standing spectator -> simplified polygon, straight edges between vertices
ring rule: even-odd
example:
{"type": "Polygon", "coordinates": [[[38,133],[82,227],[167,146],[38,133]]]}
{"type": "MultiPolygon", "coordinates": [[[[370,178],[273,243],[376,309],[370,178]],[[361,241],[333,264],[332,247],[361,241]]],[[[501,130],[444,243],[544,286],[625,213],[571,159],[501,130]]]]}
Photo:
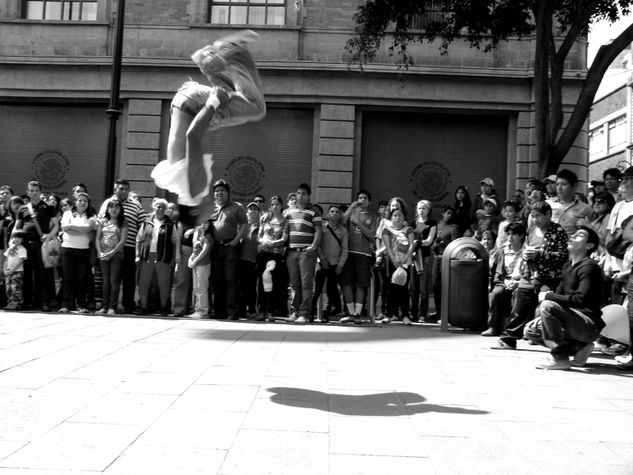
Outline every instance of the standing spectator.
{"type": "Polygon", "coordinates": [[[23,292],[25,308],[36,309],[40,308],[45,312],[50,311],[50,307],[54,302],[54,283],[52,269],[44,269],[41,252],[42,244],[57,234],[59,227],[59,221],[55,212],[50,206],[40,199],[41,191],[41,185],[36,181],[32,181],[27,184],[27,195],[30,201],[19,209],[14,229],[25,231],[24,246],[27,250],[27,258],[24,268],[24,281],[23,292]]]}
{"type": "Polygon", "coordinates": [[[341,282],[348,314],[341,322],[353,320],[355,324],[361,322],[361,314],[365,303],[367,290],[371,282],[371,276],[373,261],[375,255],[374,238],[378,224],[376,215],[368,210],[371,202],[371,194],[366,190],[359,190],[356,201],[350,205],[343,217],[343,225],[347,227],[348,245],[348,256],[341,275],[341,282]]]}
{"type": "Polygon", "coordinates": [[[268,211],[262,216],[260,224],[258,252],[258,271],[261,275],[270,261],[275,262],[275,268],[271,271],[272,285],[272,291],[265,291],[262,278],[259,279],[259,311],[264,313],[268,321],[274,321],[275,316],[283,318],[287,317],[288,297],[288,272],[285,257],[284,258],[289,236],[289,222],[282,212],[283,204],[281,197],[275,195],[270,198],[268,211]]]}
{"type": "MultiPolygon", "coordinates": [[[[7,232],[7,228],[10,222],[10,201],[13,195],[13,190],[9,185],[0,186],[0,275],[2,270],[4,267],[4,251],[7,249],[10,236],[7,232]]],[[[4,286],[4,279],[0,277],[0,307],[4,307],[6,304],[6,292],[4,286]]]]}
{"type": "Polygon", "coordinates": [[[578,179],[575,173],[567,169],[562,169],[557,173],[556,187],[557,197],[548,200],[552,209],[552,221],[561,225],[570,238],[578,228],[579,220],[588,219],[592,216],[592,210],[590,206],[577,199],[575,195],[578,179]]]}
{"type": "Polygon", "coordinates": [[[543,179],[543,183],[545,186],[545,192],[547,199],[553,198],[557,196],[556,186],[557,178],[556,174],[552,174],[543,179]]]}
{"type": "Polygon", "coordinates": [[[480,181],[480,193],[476,197],[474,201],[473,206],[471,210],[471,217],[472,219],[476,218],[477,211],[485,209],[484,208],[485,201],[491,198],[498,202],[499,200],[493,188],[494,186],[494,182],[491,178],[487,177],[480,181]]]}
{"type": "Polygon", "coordinates": [[[122,297],[123,313],[130,314],[134,312],[134,296],[136,288],[136,240],[139,228],[146,218],[146,214],[139,202],[134,200],[129,197],[130,189],[130,182],[124,179],[119,179],[115,181],[114,190],[114,195],[110,198],[104,201],[99,212],[99,217],[104,218],[110,199],[117,198],[122,205],[125,219],[128,225],[128,231],[126,241],[124,247],[124,256],[122,272],[123,277],[122,282],[122,297]]]}
{"type": "Polygon", "coordinates": [[[611,168],[604,170],[602,175],[605,186],[606,191],[611,194],[614,198],[616,202],[619,202],[622,198],[619,191],[620,183],[623,174],[619,169],[615,168],[611,168]]]}
{"type": "Polygon", "coordinates": [[[76,301],[78,313],[83,314],[88,313],[87,305],[88,289],[90,282],[87,275],[91,272],[90,257],[90,244],[91,234],[97,227],[98,222],[90,203],[90,198],[86,193],[80,192],[75,195],[73,208],[62,215],[61,226],[63,232],[62,241],[62,265],[64,270],[63,293],[63,301],[59,313],[68,313],[73,307],[76,301]]]}
{"type": "Polygon", "coordinates": [[[260,207],[253,201],[247,205],[247,224],[246,231],[243,236],[242,240],[238,270],[240,297],[239,295],[238,317],[245,317],[250,319],[255,318],[260,321],[265,319],[265,314],[257,314],[257,298],[258,276],[256,264],[260,221],[260,207]]]}
{"type": "Polygon", "coordinates": [[[122,204],[118,199],[110,199],[103,219],[98,225],[95,244],[103,279],[102,287],[103,303],[102,308],[96,313],[101,314],[116,315],[119,297],[119,289],[121,284],[124,255],[124,248],[128,231],[128,226],[125,220],[122,204]]]}
{"type": "Polygon", "coordinates": [[[414,230],[415,246],[420,257],[421,268],[418,268],[414,265],[411,271],[412,289],[412,300],[411,313],[414,321],[422,320],[427,323],[436,323],[429,318],[428,312],[430,296],[433,290],[433,255],[431,251],[432,246],[435,241],[437,232],[437,222],[430,217],[432,203],[427,200],[419,200],[416,206],[416,214],[414,224],[414,230]]]}
{"type": "Polygon", "coordinates": [[[213,243],[211,250],[211,281],[214,297],[215,318],[237,320],[239,284],[238,274],[239,245],[243,236],[247,230],[247,217],[243,207],[230,199],[230,186],[225,180],[221,179],[214,183],[213,188],[215,203],[215,208],[210,217],[206,233],[212,237],[213,243]]]}
{"type": "Polygon", "coordinates": [[[303,183],[298,186],[296,193],[296,208],[289,207],[286,212],[289,222],[289,248],[287,260],[288,271],[294,294],[291,305],[291,314],[289,321],[304,325],[311,316],[314,275],[316,265],[317,251],[320,242],[322,231],[322,215],[310,201],[311,191],[309,184],[303,183]]]}
{"type": "Polygon", "coordinates": [[[457,226],[459,237],[463,236],[466,231],[471,228],[472,219],[471,218],[471,209],[472,205],[469,193],[465,186],[459,186],[455,192],[454,221],[457,226]]]}
{"type": "Polygon", "coordinates": [[[398,317],[400,311],[405,325],[411,325],[409,313],[409,274],[408,269],[411,265],[414,248],[414,233],[412,228],[405,224],[406,217],[401,209],[397,208],[390,213],[390,224],[383,230],[383,239],[389,259],[386,263],[387,269],[387,276],[389,280],[388,307],[387,314],[381,322],[387,324],[398,317]],[[396,270],[406,277],[399,282],[394,282],[394,274],[396,270]],[[403,269],[403,272],[398,269],[403,269]]]}
{"type": "Polygon", "coordinates": [[[169,312],[168,304],[171,285],[171,263],[175,256],[176,262],[180,262],[179,238],[176,226],[169,218],[166,213],[168,204],[166,200],[157,197],[152,204],[153,212],[142,224],[137,235],[136,262],[140,264],[139,277],[139,294],[141,302],[141,307],[137,313],[141,315],[147,314],[148,302],[150,287],[154,273],[156,274],[159,291],[162,316],[167,316],[169,312]]]}
{"type": "Polygon", "coordinates": [[[376,259],[374,266],[374,277],[375,299],[374,304],[376,308],[377,316],[377,320],[382,320],[386,312],[388,285],[386,274],[385,260],[388,259],[382,238],[383,229],[389,221],[389,206],[387,201],[381,200],[378,204],[378,224],[375,236],[376,259]]]}
{"type": "MultiPolygon", "coordinates": [[[[327,323],[330,316],[336,315],[341,312],[341,297],[338,289],[339,279],[349,255],[349,242],[347,229],[341,224],[343,217],[339,205],[330,205],[327,216],[323,223],[323,230],[320,244],[318,248],[318,254],[321,267],[316,271],[314,291],[312,303],[312,314],[317,315],[317,303],[325,283],[327,282],[326,290],[328,303],[322,314],[322,321],[327,323]]],[[[351,319],[340,319],[344,322],[351,321],[351,319]]]]}
{"type": "Polygon", "coordinates": [[[191,255],[193,250],[193,236],[196,218],[189,212],[191,208],[187,206],[174,203],[168,203],[167,215],[176,227],[179,238],[180,246],[180,261],[174,262],[172,301],[174,316],[181,317],[188,314],[192,304],[192,271],[188,264],[191,255]],[[181,210],[184,211],[181,215],[181,210]]]}
{"type": "Polygon", "coordinates": [[[193,240],[193,250],[188,262],[188,266],[192,269],[193,279],[194,313],[188,317],[198,319],[208,318],[209,314],[209,288],[210,266],[210,250],[212,246],[212,242],[208,240],[210,236],[205,234],[205,230],[206,224],[201,224],[194,229],[193,240]]]}
{"type": "Polygon", "coordinates": [[[11,241],[7,249],[3,253],[5,258],[2,269],[6,280],[6,296],[7,304],[3,309],[9,311],[21,310],[23,303],[23,294],[22,289],[23,285],[24,263],[27,258],[27,253],[26,249],[22,244],[25,233],[22,231],[17,231],[11,236],[11,241]]]}
{"type": "Polygon", "coordinates": [[[432,322],[437,322],[441,315],[442,272],[441,267],[442,255],[448,244],[459,237],[457,225],[453,222],[454,210],[451,206],[446,206],[442,214],[442,218],[437,225],[437,236],[433,247],[434,261],[433,265],[435,274],[433,290],[435,307],[435,312],[427,317],[432,322]]]}

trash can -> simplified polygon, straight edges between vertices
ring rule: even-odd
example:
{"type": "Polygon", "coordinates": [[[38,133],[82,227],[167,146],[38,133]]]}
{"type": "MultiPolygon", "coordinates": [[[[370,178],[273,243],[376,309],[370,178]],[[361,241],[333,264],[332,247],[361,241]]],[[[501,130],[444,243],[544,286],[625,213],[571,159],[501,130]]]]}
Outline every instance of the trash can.
{"type": "Polygon", "coordinates": [[[479,330],[485,326],[487,321],[488,299],[488,277],[489,273],[488,252],[479,241],[466,237],[454,240],[447,246],[442,256],[441,266],[442,272],[441,291],[441,332],[447,332],[449,323],[456,327],[467,329],[479,330]]]}

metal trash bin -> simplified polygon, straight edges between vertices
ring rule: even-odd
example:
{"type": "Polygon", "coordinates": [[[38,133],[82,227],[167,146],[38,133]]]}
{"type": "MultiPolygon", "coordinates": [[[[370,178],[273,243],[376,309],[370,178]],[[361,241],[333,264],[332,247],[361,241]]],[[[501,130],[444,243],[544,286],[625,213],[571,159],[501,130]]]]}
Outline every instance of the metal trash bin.
{"type": "Polygon", "coordinates": [[[449,323],[455,327],[478,330],[484,327],[487,321],[488,299],[488,278],[489,274],[488,253],[480,242],[472,238],[465,237],[454,240],[447,246],[442,256],[441,267],[442,272],[441,315],[441,332],[447,332],[449,323]]]}

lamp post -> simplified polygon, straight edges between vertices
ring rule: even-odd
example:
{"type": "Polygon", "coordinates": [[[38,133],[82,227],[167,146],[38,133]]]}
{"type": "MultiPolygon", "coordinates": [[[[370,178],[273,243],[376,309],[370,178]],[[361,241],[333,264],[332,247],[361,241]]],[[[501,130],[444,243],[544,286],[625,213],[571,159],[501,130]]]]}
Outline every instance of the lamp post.
{"type": "Polygon", "coordinates": [[[107,111],[109,121],[109,127],[107,151],[104,193],[107,197],[110,192],[114,179],[116,164],[117,138],[116,130],[118,117],[122,114],[119,102],[122,55],[122,49],[124,26],[125,0],[119,0],[118,5],[117,20],[115,34],[115,42],[113,56],[111,88],[110,101],[107,111]]]}

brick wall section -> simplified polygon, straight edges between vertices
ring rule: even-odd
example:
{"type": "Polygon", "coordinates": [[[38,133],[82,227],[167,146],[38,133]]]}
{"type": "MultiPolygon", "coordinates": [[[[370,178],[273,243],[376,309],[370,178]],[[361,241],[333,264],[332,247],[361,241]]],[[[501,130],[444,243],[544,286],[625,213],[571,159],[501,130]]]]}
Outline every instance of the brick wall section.
{"type": "Polygon", "coordinates": [[[144,204],[156,195],[156,188],[150,177],[151,170],[159,160],[160,148],[161,116],[162,101],[158,100],[149,100],[131,99],[128,106],[127,127],[125,135],[125,143],[121,159],[121,176],[129,180],[131,184],[131,188],[139,193],[144,199],[144,204]]]}
{"type": "Polygon", "coordinates": [[[321,204],[326,212],[328,204],[337,203],[349,203],[352,198],[354,151],[354,134],[355,106],[323,104],[321,108],[321,113],[319,127],[319,137],[317,171],[317,196],[315,201],[321,204]]]}

